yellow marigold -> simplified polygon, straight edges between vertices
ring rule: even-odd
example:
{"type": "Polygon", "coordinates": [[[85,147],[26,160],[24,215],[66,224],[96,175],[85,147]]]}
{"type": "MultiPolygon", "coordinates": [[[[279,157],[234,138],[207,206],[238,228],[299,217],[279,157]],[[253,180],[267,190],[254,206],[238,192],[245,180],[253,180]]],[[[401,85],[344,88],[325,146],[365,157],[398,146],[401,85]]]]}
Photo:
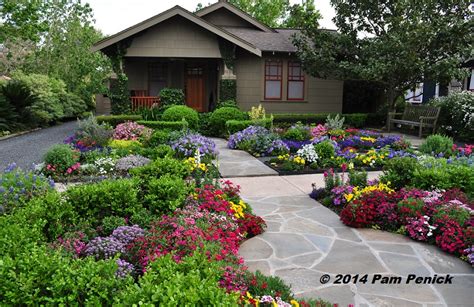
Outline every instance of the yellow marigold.
{"type": "Polygon", "coordinates": [[[291,300],[290,303],[292,306],[298,307],[301,305],[295,300],[291,300]]]}

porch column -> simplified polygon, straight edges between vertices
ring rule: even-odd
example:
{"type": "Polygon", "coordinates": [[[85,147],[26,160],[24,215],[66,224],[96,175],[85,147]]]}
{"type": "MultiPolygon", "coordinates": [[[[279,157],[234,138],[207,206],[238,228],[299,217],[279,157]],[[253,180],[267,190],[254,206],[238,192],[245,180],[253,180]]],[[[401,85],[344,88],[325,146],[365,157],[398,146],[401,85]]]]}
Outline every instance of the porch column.
{"type": "Polygon", "coordinates": [[[229,100],[233,100],[236,101],[236,87],[237,77],[234,73],[233,67],[228,67],[224,60],[224,71],[222,76],[221,74],[220,87],[220,93],[219,98],[221,102],[229,100]]]}

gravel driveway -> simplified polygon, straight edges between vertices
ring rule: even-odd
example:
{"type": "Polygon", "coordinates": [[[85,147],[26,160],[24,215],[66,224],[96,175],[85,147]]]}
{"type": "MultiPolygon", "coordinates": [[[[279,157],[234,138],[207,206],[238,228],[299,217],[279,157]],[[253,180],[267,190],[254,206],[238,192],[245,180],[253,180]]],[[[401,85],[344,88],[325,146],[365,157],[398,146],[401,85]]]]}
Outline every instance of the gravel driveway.
{"type": "Polygon", "coordinates": [[[47,128],[23,135],[0,141],[0,171],[3,171],[10,163],[15,162],[19,166],[23,168],[27,168],[31,166],[32,163],[37,163],[41,162],[43,156],[49,147],[57,143],[62,143],[65,138],[70,135],[73,134],[77,126],[77,121],[72,121],[53,127],[47,128]]]}

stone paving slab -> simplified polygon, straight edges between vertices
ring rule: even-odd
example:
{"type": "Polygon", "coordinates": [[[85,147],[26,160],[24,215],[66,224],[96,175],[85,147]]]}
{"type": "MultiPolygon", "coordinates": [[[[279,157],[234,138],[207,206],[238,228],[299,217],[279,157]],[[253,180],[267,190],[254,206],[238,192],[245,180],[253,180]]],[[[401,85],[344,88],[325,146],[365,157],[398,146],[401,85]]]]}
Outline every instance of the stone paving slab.
{"type": "Polygon", "coordinates": [[[217,163],[220,173],[222,177],[238,177],[261,176],[279,175],[276,171],[267,166],[262,162],[255,158],[251,155],[244,151],[236,150],[232,150],[227,147],[227,141],[223,139],[213,138],[213,140],[216,144],[217,149],[219,152],[217,163]]]}
{"type": "Polygon", "coordinates": [[[250,270],[259,270],[266,274],[279,276],[289,284],[297,297],[320,297],[344,307],[351,303],[357,306],[472,306],[474,283],[474,270],[470,265],[441,251],[437,247],[414,241],[404,236],[372,229],[355,229],[343,225],[336,214],[307,196],[312,182],[318,181],[322,184],[322,175],[303,175],[299,176],[276,176],[253,178],[228,178],[241,186],[241,194],[245,201],[251,204],[255,213],[263,217],[269,226],[266,232],[243,243],[239,252],[250,270]],[[405,284],[407,274],[416,274],[423,277],[450,274],[453,278],[453,285],[405,284]],[[369,283],[323,284],[319,281],[323,274],[329,274],[333,282],[337,274],[368,274],[369,283]],[[384,277],[402,277],[402,283],[393,285],[371,283],[374,274],[380,274],[384,277]]]}

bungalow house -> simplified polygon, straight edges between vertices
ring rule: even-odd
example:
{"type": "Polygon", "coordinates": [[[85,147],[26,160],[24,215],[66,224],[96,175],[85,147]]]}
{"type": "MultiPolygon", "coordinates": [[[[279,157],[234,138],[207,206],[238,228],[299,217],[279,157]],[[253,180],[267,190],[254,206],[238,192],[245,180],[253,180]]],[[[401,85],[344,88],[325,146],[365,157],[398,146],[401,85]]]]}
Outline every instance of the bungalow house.
{"type": "Polygon", "coordinates": [[[270,28],[226,1],[221,0],[194,13],[177,6],[98,42],[93,46],[93,51],[100,51],[111,57],[121,54],[123,70],[128,77],[128,84],[134,106],[149,105],[156,101],[161,89],[166,88],[179,88],[184,90],[187,105],[201,112],[211,111],[218,101],[233,97],[244,111],[252,107],[261,103],[268,112],[279,113],[293,112],[302,113],[342,112],[343,82],[339,81],[314,78],[304,72],[295,54],[296,49],[292,42],[292,36],[299,30],[289,29],[270,28]]]}

